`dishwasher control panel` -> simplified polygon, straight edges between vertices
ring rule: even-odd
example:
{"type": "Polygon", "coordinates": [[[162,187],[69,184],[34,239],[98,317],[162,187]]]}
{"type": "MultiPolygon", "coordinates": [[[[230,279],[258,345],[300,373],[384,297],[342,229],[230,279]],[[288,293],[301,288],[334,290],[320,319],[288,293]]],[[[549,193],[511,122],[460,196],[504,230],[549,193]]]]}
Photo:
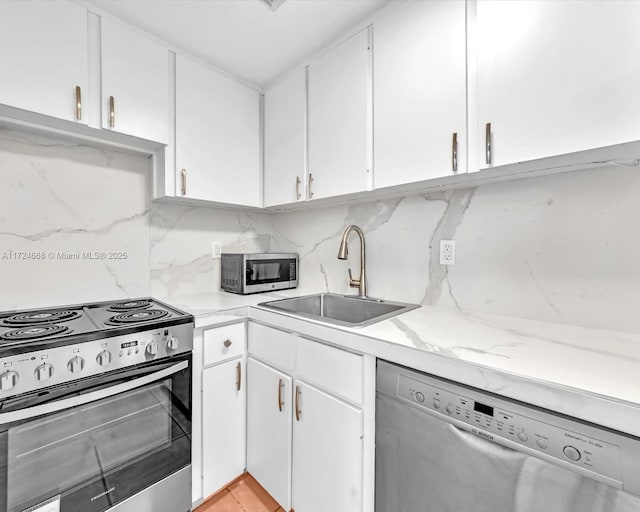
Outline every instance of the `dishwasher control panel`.
{"type": "Polygon", "coordinates": [[[610,484],[621,488],[622,475],[620,447],[587,434],[589,427],[570,418],[527,407],[484,393],[426,376],[421,375],[419,381],[400,373],[397,383],[397,397],[444,419],[460,428],[485,439],[530,453],[563,465],[569,464],[587,474],[594,473],[610,484]],[[530,417],[533,410],[536,417],[530,417]]]}

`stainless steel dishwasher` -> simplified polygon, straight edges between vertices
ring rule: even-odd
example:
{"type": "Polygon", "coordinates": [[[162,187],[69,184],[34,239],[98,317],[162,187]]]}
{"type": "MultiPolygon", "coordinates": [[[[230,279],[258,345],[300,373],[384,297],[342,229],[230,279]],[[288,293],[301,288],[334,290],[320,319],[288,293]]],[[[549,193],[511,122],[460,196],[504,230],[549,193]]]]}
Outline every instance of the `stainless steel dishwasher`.
{"type": "Polygon", "coordinates": [[[640,439],[575,419],[385,362],[379,360],[377,374],[376,482],[376,512],[640,512],[640,439]]]}

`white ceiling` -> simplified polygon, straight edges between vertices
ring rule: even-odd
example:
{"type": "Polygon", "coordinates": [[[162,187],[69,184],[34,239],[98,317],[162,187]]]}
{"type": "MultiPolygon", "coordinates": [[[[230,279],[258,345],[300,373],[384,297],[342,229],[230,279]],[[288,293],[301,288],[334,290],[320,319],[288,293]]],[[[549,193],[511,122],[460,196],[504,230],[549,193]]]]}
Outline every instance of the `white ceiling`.
{"type": "Polygon", "coordinates": [[[261,0],[88,0],[87,3],[139,27],[174,46],[198,57],[240,78],[263,88],[281,74],[321,48],[391,0],[287,0],[274,12],[261,0]]]}

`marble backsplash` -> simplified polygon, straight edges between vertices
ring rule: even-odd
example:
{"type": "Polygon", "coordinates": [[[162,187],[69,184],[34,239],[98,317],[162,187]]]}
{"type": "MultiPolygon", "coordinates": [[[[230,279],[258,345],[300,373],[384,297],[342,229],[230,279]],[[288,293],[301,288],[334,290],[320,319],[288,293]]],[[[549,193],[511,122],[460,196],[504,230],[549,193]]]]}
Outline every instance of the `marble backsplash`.
{"type": "Polygon", "coordinates": [[[211,258],[211,243],[216,240],[228,252],[293,251],[301,256],[300,286],[296,293],[334,292],[356,293],[347,286],[347,266],[358,272],[358,249],[355,234],[351,240],[349,263],[336,259],[341,233],[348,224],[359,224],[366,233],[369,294],[374,296],[457,309],[640,333],[635,309],[640,302],[640,174],[636,168],[613,167],[387,200],[278,213],[250,213],[155,202],[150,199],[151,161],[142,155],[94,147],[56,137],[0,128],[0,174],[3,184],[0,205],[0,310],[152,295],[168,299],[220,290],[219,261],[211,258]],[[457,240],[457,265],[445,267],[438,263],[439,243],[443,239],[457,240]]]}
{"type": "Polygon", "coordinates": [[[77,141],[0,128],[0,174],[2,186],[0,205],[0,310],[56,305],[146,295],[149,289],[149,220],[150,162],[146,156],[96,148],[77,141]]]}
{"type": "Polygon", "coordinates": [[[271,220],[268,214],[253,214],[153,202],[150,197],[152,165],[150,159],[144,155],[89,146],[74,140],[0,127],[0,175],[2,186],[0,205],[0,311],[152,295],[167,299],[184,294],[220,291],[219,261],[211,258],[211,241],[220,242],[224,251],[265,251],[270,249],[271,220]]]}
{"type": "Polygon", "coordinates": [[[357,293],[347,285],[347,266],[358,275],[359,259],[357,235],[351,237],[349,263],[336,259],[340,238],[345,226],[356,223],[366,232],[369,296],[479,312],[637,333],[640,329],[636,310],[640,302],[640,172],[634,167],[609,167],[605,168],[481,186],[474,188],[368,203],[283,213],[274,216],[272,250],[297,251],[301,256],[300,293],[323,291],[357,293]],[[456,265],[439,265],[439,241],[456,239],[456,265]]]}

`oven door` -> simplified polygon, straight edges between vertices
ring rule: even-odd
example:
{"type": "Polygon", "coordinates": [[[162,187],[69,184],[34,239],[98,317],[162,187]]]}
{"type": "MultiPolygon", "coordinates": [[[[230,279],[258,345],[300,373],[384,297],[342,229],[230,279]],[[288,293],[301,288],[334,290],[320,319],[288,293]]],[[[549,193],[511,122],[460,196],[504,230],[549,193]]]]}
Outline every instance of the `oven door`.
{"type": "MultiPolygon", "coordinates": [[[[135,496],[184,468],[190,473],[191,448],[191,355],[152,362],[5,400],[0,410],[0,512],[72,512],[102,512],[135,496]]],[[[163,512],[184,512],[190,508],[190,477],[183,491],[188,498],[184,507],[176,511],[160,507],[163,512]]]]}
{"type": "Polygon", "coordinates": [[[273,285],[284,287],[289,287],[291,282],[296,281],[296,260],[291,258],[280,258],[276,259],[272,258],[266,259],[258,258],[256,259],[247,259],[245,262],[245,281],[246,289],[250,291],[259,291],[273,289],[273,285]]]}

